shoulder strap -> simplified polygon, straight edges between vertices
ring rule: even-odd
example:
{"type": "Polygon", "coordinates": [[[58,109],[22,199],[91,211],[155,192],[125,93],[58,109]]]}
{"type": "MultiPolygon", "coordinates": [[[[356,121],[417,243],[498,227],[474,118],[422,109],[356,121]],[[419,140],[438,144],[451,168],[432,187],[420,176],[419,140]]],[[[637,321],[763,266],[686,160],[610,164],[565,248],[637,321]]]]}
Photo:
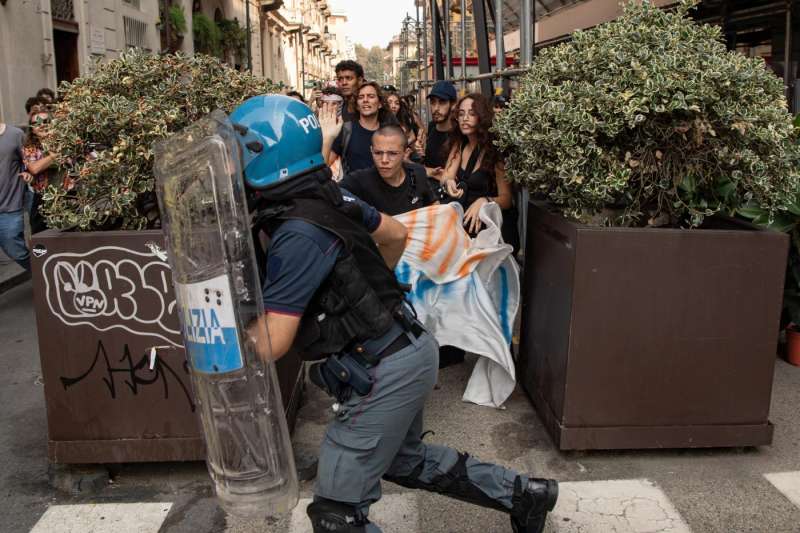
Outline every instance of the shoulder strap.
{"type": "Polygon", "coordinates": [[[465,176],[470,176],[474,171],[478,160],[482,151],[480,147],[476,147],[476,148],[472,153],[470,157],[464,170],[465,176]]]}
{"type": "MultiPolygon", "coordinates": [[[[424,192],[424,181],[417,172],[417,165],[413,164],[406,164],[405,169],[408,174],[409,179],[411,179],[411,185],[415,190],[417,195],[421,198],[424,192]]],[[[426,178],[427,177],[424,172],[422,178],[426,178]]]]}
{"type": "Polygon", "coordinates": [[[346,174],[350,171],[346,156],[349,144],[352,137],[353,127],[353,121],[349,121],[344,123],[342,131],[342,152],[340,157],[340,161],[342,166],[343,173],[346,174]]]}

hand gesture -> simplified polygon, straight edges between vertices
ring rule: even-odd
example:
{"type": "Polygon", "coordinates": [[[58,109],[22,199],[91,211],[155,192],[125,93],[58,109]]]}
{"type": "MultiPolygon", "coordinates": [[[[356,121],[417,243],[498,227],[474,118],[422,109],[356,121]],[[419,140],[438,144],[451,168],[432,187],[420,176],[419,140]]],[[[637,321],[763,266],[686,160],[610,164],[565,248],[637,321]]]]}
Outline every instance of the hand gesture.
{"type": "Polygon", "coordinates": [[[464,225],[468,232],[471,234],[477,233],[482,227],[482,223],[479,217],[479,213],[482,206],[488,203],[488,201],[484,196],[474,201],[467,210],[464,217],[464,225]]]}
{"type": "Polygon", "coordinates": [[[443,167],[425,167],[428,176],[433,178],[440,179],[443,173],[444,169],[443,167]]]}
{"type": "Polygon", "coordinates": [[[464,193],[463,189],[458,188],[456,181],[451,178],[446,180],[444,184],[446,193],[450,196],[454,198],[460,198],[464,193]]]}
{"type": "Polygon", "coordinates": [[[324,102],[319,114],[319,122],[322,130],[323,140],[334,141],[341,131],[343,124],[343,119],[337,114],[338,104],[331,102],[324,102]]]}

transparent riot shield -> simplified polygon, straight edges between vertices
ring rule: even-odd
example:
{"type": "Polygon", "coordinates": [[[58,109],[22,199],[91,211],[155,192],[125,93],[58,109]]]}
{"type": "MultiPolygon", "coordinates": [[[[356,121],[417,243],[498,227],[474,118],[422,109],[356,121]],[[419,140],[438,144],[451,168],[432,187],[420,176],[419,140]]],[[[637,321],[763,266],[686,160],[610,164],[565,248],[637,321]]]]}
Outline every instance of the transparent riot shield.
{"type": "Polygon", "coordinates": [[[239,149],[232,126],[224,112],[217,111],[156,146],[155,170],[159,203],[186,350],[192,373],[193,385],[207,444],[207,465],[223,507],[229,512],[248,517],[261,517],[289,512],[298,502],[298,486],[292,450],[274,363],[259,358],[247,329],[264,315],[245,194],[239,149]]]}

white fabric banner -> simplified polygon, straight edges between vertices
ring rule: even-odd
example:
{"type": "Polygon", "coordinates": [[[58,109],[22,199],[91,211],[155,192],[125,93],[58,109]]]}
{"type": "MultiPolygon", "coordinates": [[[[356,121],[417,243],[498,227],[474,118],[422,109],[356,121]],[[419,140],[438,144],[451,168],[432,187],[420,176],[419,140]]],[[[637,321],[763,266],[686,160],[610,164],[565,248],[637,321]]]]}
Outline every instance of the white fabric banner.
{"type": "Polygon", "coordinates": [[[396,216],[410,231],[406,249],[396,269],[397,279],[413,287],[408,296],[417,311],[420,320],[441,345],[451,345],[481,356],[477,362],[463,396],[463,400],[486,406],[500,407],[515,389],[515,369],[510,350],[514,321],[519,306],[520,288],[518,267],[512,256],[512,246],[503,242],[500,228],[502,221],[501,209],[496,203],[485,204],[479,214],[485,228],[472,240],[463,228],[463,208],[457,203],[427,207],[396,216]]]}

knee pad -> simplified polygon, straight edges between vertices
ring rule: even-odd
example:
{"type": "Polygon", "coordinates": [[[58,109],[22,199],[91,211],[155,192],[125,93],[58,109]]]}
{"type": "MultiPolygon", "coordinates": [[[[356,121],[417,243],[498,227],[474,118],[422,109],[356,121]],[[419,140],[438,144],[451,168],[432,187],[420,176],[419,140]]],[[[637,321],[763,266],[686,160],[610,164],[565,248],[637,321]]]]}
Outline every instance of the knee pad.
{"type": "Polygon", "coordinates": [[[469,457],[468,453],[459,453],[457,461],[450,470],[434,478],[429,482],[423,482],[419,478],[422,472],[422,462],[407,476],[384,476],[383,479],[408,488],[424,490],[437,493],[483,507],[502,511],[507,513],[511,511],[498,501],[489,497],[468,478],[466,462],[469,457]]]}
{"type": "Polygon", "coordinates": [[[314,533],[366,533],[366,526],[369,522],[360,511],[351,505],[330,500],[324,499],[317,499],[308,506],[307,513],[311,522],[314,533]]]}

